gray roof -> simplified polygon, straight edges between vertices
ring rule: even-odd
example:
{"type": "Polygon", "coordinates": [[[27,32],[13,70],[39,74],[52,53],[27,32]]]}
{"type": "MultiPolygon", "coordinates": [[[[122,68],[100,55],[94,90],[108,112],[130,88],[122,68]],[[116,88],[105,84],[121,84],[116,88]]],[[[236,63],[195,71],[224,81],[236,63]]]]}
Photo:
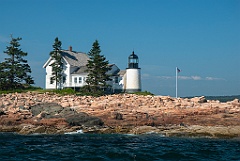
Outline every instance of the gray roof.
{"type": "MultiPolygon", "coordinates": [[[[120,71],[118,67],[114,64],[109,64],[110,69],[111,68],[107,73],[107,74],[112,76],[117,75],[118,75],[119,71],[120,71]]],[[[87,73],[86,70],[87,70],[87,66],[81,66],[79,67],[74,71],[70,74],[82,74],[87,73]]]]}
{"type": "MultiPolygon", "coordinates": [[[[88,60],[90,60],[87,54],[80,52],[71,51],[67,50],[62,50],[61,55],[62,53],[63,58],[72,66],[76,68],[75,69],[71,74],[82,74],[86,73],[88,60]]],[[[114,64],[108,64],[111,69],[106,73],[112,76],[121,74],[125,74],[114,64]]],[[[51,60],[51,56],[48,61],[45,63],[43,67],[45,68],[50,60],[51,60]]]]}
{"type": "Polygon", "coordinates": [[[107,65],[111,68],[107,73],[107,74],[113,76],[117,75],[120,70],[115,64],[109,64],[107,65]]]}
{"type": "Polygon", "coordinates": [[[126,70],[120,70],[118,74],[121,76],[124,76],[126,72],[126,70]]]}
{"type": "Polygon", "coordinates": [[[72,66],[76,66],[80,67],[81,66],[85,66],[88,62],[89,58],[87,54],[79,52],[70,51],[66,50],[62,50],[62,55],[67,62],[72,66]]]}
{"type": "Polygon", "coordinates": [[[78,68],[72,73],[70,74],[80,74],[87,73],[86,70],[87,70],[87,66],[82,66],[78,68]]]}

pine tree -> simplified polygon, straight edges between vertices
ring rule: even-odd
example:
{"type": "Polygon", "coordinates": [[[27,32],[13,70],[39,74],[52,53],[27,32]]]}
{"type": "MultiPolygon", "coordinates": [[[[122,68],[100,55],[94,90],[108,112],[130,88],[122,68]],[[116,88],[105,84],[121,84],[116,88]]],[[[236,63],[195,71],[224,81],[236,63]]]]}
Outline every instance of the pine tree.
{"type": "Polygon", "coordinates": [[[55,87],[57,90],[58,84],[60,88],[62,80],[63,73],[62,75],[63,69],[63,62],[62,58],[63,60],[61,53],[61,44],[62,46],[61,40],[60,42],[57,36],[55,39],[54,45],[53,43],[52,47],[53,45],[53,51],[50,52],[50,55],[53,60],[53,63],[49,66],[52,66],[52,73],[53,77],[52,75],[51,80],[53,83],[55,80],[55,87]]]}
{"type": "Polygon", "coordinates": [[[4,69],[5,64],[4,62],[2,63],[0,63],[0,89],[3,90],[8,90],[6,89],[10,86],[8,85],[7,84],[6,72],[5,74],[4,69]]]}
{"type": "Polygon", "coordinates": [[[109,81],[110,79],[109,75],[106,74],[109,69],[110,71],[110,67],[108,65],[109,63],[103,55],[100,55],[101,52],[99,44],[97,40],[93,43],[92,48],[88,54],[90,59],[91,60],[88,60],[87,68],[88,76],[86,80],[86,82],[88,85],[90,92],[95,93],[103,94],[103,89],[107,87],[106,81],[109,81]]]}
{"type": "Polygon", "coordinates": [[[11,35],[11,38],[10,45],[6,47],[6,51],[3,52],[6,54],[7,54],[8,58],[5,58],[5,61],[1,63],[0,64],[1,77],[0,82],[1,89],[7,89],[5,90],[11,89],[15,89],[22,88],[23,86],[23,82],[24,80],[26,84],[31,85],[29,84],[34,84],[32,77],[28,74],[31,73],[31,69],[29,65],[27,64],[27,60],[23,59],[23,57],[27,56],[27,53],[22,51],[19,47],[20,47],[20,45],[19,41],[23,39],[21,38],[13,38],[11,35]]]}

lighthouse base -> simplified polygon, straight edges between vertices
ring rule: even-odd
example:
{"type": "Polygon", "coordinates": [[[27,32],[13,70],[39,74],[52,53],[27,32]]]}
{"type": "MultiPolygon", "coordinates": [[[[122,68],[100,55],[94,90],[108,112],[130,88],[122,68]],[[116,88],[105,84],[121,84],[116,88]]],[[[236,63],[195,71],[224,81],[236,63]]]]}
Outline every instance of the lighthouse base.
{"type": "Polygon", "coordinates": [[[130,93],[141,92],[141,89],[126,89],[125,91],[126,93],[130,93]]]}

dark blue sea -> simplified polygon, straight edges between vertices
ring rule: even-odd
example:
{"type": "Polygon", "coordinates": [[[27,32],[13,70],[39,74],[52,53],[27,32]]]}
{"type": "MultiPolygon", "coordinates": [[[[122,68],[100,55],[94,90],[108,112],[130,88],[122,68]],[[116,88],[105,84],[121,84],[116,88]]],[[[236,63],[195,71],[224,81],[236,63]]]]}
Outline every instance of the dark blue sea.
{"type": "Polygon", "coordinates": [[[199,138],[178,138],[164,137],[160,135],[151,134],[147,135],[139,135],[95,134],[80,134],[48,135],[20,135],[12,133],[0,133],[0,160],[9,160],[24,161],[31,160],[35,161],[44,160],[51,160],[56,161],[67,160],[65,161],[73,160],[80,161],[78,160],[101,161],[166,161],[170,160],[177,161],[209,161],[213,160],[220,161],[228,161],[233,160],[240,161],[240,139],[221,139],[199,138]]]}

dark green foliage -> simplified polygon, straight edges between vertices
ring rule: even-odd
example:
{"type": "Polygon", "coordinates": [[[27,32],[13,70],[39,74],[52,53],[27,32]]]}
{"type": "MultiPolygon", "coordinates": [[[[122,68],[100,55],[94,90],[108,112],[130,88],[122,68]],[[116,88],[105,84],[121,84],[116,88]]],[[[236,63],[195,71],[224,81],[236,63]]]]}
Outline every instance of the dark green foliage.
{"type": "Polygon", "coordinates": [[[6,47],[6,51],[3,52],[8,56],[5,60],[4,62],[0,63],[0,89],[3,90],[11,90],[25,88],[23,87],[23,83],[24,81],[27,85],[34,84],[32,77],[28,74],[31,73],[31,69],[27,62],[28,61],[22,58],[28,55],[27,54],[27,53],[22,51],[19,47],[20,47],[19,41],[23,39],[21,38],[16,38],[10,37],[12,38],[9,46],[6,47]]]}
{"type": "Polygon", "coordinates": [[[109,81],[110,79],[109,75],[106,74],[109,69],[110,71],[110,67],[108,65],[109,63],[104,56],[100,54],[101,52],[99,44],[97,40],[93,43],[92,48],[88,54],[90,59],[91,60],[88,60],[87,68],[88,76],[86,80],[87,86],[88,87],[84,87],[84,89],[85,91],[93,94],[93,95],[98,94],[96,95],[101,95],[104,93],[104,89],[108,87],[107,86],[106,81],[109,81]]]}
{"type": "Polygon", "coordinates": [[[105,93],[104,92],[102,89],[97,89],[99,90],[94,89],[96,91],[93,91],[93,89],[91,86],[87,85],[86,85],[82,87],[81,86],[79,93],[76,94],[79,96],[84,96],[89,95],[87,96],[92,96],[96,97],[101,96],[105,93]]]}
{"type": "Polygon", "coordinates": [[[7,74],[8,73],[4,72],[4,68],[5,64],[4,62],[2,63],[0,63],[0,88],[1,90],[5,90],[8,89],[9,85],[8,81],[7,80],[7,74]]]}
{"type": "Polygon", "coordinates": [[[18,92],[17,93],[31,92],[35,92],[44,91],[41,87],[37,87],[25,84],[22,84],[23,89],[22,87],[22,89],[18,89],[4,90],[0,90],[0,94],[5,94],[18,92]]]}
{"type": "Polygon", "coordinates": [[[53,76],[51,77],[51,81],[55,82],[55,88],[57,89],[58,85],[60,88],[62,80],[63,73],[62,75],[63,67],[63,63],[62,58],[63,60],[61,53],[61,45],[62,45],[61,41],[58,40],[58,36],[57,38],[56,36],[54,44],[52,45],[53,47],[53,51],[50,52],[50,54],[51,58],[55,61],[49,66],[52,66],[52,74],[53,76]]]}
{"type": "Polygon", "coordinates": [[[55,90],[52,92],[58,93],[56,94],[67,95],[71,95],[77,93],[71,88],[65,88],[61,90],[55,90]]]}

